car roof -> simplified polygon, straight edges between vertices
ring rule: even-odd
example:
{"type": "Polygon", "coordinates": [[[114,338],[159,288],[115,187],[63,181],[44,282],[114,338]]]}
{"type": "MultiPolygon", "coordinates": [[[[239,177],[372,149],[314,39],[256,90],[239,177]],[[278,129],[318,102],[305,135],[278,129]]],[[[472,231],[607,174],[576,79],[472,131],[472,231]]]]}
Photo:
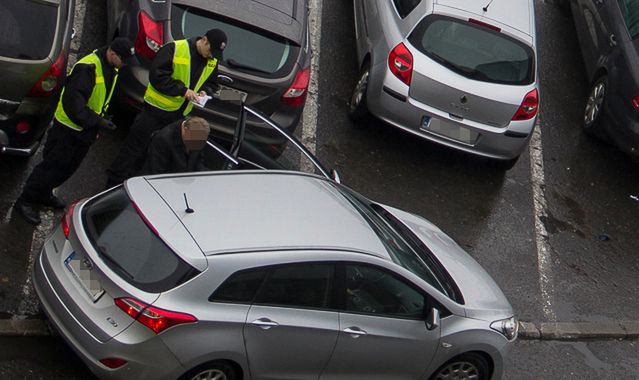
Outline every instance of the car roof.
{"type": "Polygon", "coordinates": [[[534,30],[534,18],[532,13],[534,5],[533,0],[449,0],[436,0],[436,4],[458,9],[467,13],[471,13],[479,17],[479,21],[484,21],[490,23],[489,19],[499,24],[513,28],[529,36],[533,36],[534,30]],[[488,10],[484,12],[483,8],[487,6],[488,10]]]}
{"type": "Polygon", "coordinates": [[[306,1],[292,0],[228,0],[222,1],[200,0],[180,0],[172,2],[175,4],[182,4],[195,7],[218,14],[261,29],[291,40],[297,44],[301,45],[304,37],[304,14],[306,1]]]}
{"type": "Polygon", "coordinates": [[[380,240],[363,217],[333,183],[320,177],[297,172],[279,171],[229,171],[157,176],[135,178],[126,182],[127,190],[135,203],[163,239],[171,239],[171,234],[176,232],[175,223],[180,221],[205,255],[239,252],[293,249],[344,250],[365,253],[388,259],[388,254],[380,240]],[[154,194],[159,195],[177,218],[155,220],[147,215],[158,213],[152,209],[159,206],[154,200],[154,194]],[[194,212],[188,213],[186,209],[185,196],[194,212]]]}

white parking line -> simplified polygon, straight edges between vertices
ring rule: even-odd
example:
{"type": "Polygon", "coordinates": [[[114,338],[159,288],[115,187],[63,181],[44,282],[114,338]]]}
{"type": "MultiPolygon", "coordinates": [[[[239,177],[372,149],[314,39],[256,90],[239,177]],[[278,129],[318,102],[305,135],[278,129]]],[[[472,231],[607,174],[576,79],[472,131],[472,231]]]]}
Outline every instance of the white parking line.
{"type": "MultiPolygon", "coordinates": [[[[308,148],[311,153],[316,154],[316,134],[318,111],[319,64],[320,58],[321,17],[322,13],[322,0],[309,0],[309,6],[310,10],[309,15],[311,37],[310,42],[311,48],[313,53],[311,61],[311,73],[310,80],[306,102],[303,114],[302,133],[301,141],[308,148]]],[[[309,164],[305,159],[302,164],[309,164]]],[[[309,169],[304,167],[302,169],[309,169]]]]}
{"type": "Polygon", "coordinates": [[[542,307],[544,314],[548,321],[556,321],[556,316],[552,308],[554,297],[554,283],[552,275],[551,260],[551,248],[548,242],[548,233],[542,219],[546,215],[547,206],[545,194],[545,182],[544,167],[540,124],[538,118],[529,147],[534,210],[535,226],[535,234],[537,250],[538,268],[540,289],[542,298],[542,307]]]}

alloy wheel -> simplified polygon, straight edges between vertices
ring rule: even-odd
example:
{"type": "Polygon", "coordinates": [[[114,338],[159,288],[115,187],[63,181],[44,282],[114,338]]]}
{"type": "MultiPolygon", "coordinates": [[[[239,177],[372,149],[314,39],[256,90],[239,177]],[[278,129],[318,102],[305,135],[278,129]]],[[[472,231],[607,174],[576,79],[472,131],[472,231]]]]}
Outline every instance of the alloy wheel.
{"type": "Polygon", "coordinates": [[[368,83],[369,71],[365,70],[362,74],[353,92],[351,100],[351,111],[358,107],[365,95],[367,88],[368,83]]]}
{"type": "Polygon", "coordinates": [[[603,80],[595,84],[592,89],[588,97],[586,104],[584,116],[584,123],[586,127],[591,126],[597,119],[601,111],[601,110],[605,96],[606,89],[603,80]]]}
{"type": "Polygon", "coordinates": [[[442,368],[439,372],[434,378],[436,380],[472,380],[479,379],[479,371],[477,367],[472,363],[465,361],[455,361],[442,368]]]}
{"type": "Polygon", "coordinates": [[[191,378],[191,380],[226,380],[228,379],[226,375],[223,371],[216,369],[207,369],[198,373],[191,378]]]}

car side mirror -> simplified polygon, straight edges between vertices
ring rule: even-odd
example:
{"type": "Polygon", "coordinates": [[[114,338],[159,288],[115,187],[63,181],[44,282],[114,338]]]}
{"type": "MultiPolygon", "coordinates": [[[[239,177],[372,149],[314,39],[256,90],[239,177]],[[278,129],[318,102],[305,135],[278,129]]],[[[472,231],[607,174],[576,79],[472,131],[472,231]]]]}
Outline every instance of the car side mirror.
{"type": "Polygon", "coordinates": [[[431,308],[426,317],[426,322],[425,320],[426,327],[430,332],[440,326],[440,314],[439,310],[435,308],[431,308]]]}
{"type": "Polygon", "coordinates": [[[331,169],[330,173],[331,177],[335,182],[340,183],[341,183],[340,177],[338,172],[334,169],[331,169]]]}

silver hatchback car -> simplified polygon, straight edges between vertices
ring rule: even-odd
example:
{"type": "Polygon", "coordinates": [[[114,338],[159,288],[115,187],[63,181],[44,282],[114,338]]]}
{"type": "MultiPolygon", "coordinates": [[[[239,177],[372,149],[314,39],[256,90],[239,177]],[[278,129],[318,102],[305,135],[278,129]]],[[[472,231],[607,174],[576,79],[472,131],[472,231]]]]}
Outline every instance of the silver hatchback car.
{"type": "Polygon", "coordinates": [[[490,276],[446,234],[423,218],[368,200],[334,181],[316,175],[281,171],[233,171],[141,177],[76,204],[45,244],[35,265],[34,285],[49,320],[96,375],[105,379],[395,379],[500,379],[506,355],[516,339],[518,324],[508,300],[490,276]]]}
{"type": "Polygon", "coordinates": [[[534,8],[533,0],[486,1],[464,0],[354,0],[355,27],[358,57],[361,73],[351,99],[350,114],[355,121],[364,121],[369,113],[397,127],[437,143],[474,154],[495,159],[499,167],[510,170],[527,145],[537,117],[539,104],[534,8]]]}

